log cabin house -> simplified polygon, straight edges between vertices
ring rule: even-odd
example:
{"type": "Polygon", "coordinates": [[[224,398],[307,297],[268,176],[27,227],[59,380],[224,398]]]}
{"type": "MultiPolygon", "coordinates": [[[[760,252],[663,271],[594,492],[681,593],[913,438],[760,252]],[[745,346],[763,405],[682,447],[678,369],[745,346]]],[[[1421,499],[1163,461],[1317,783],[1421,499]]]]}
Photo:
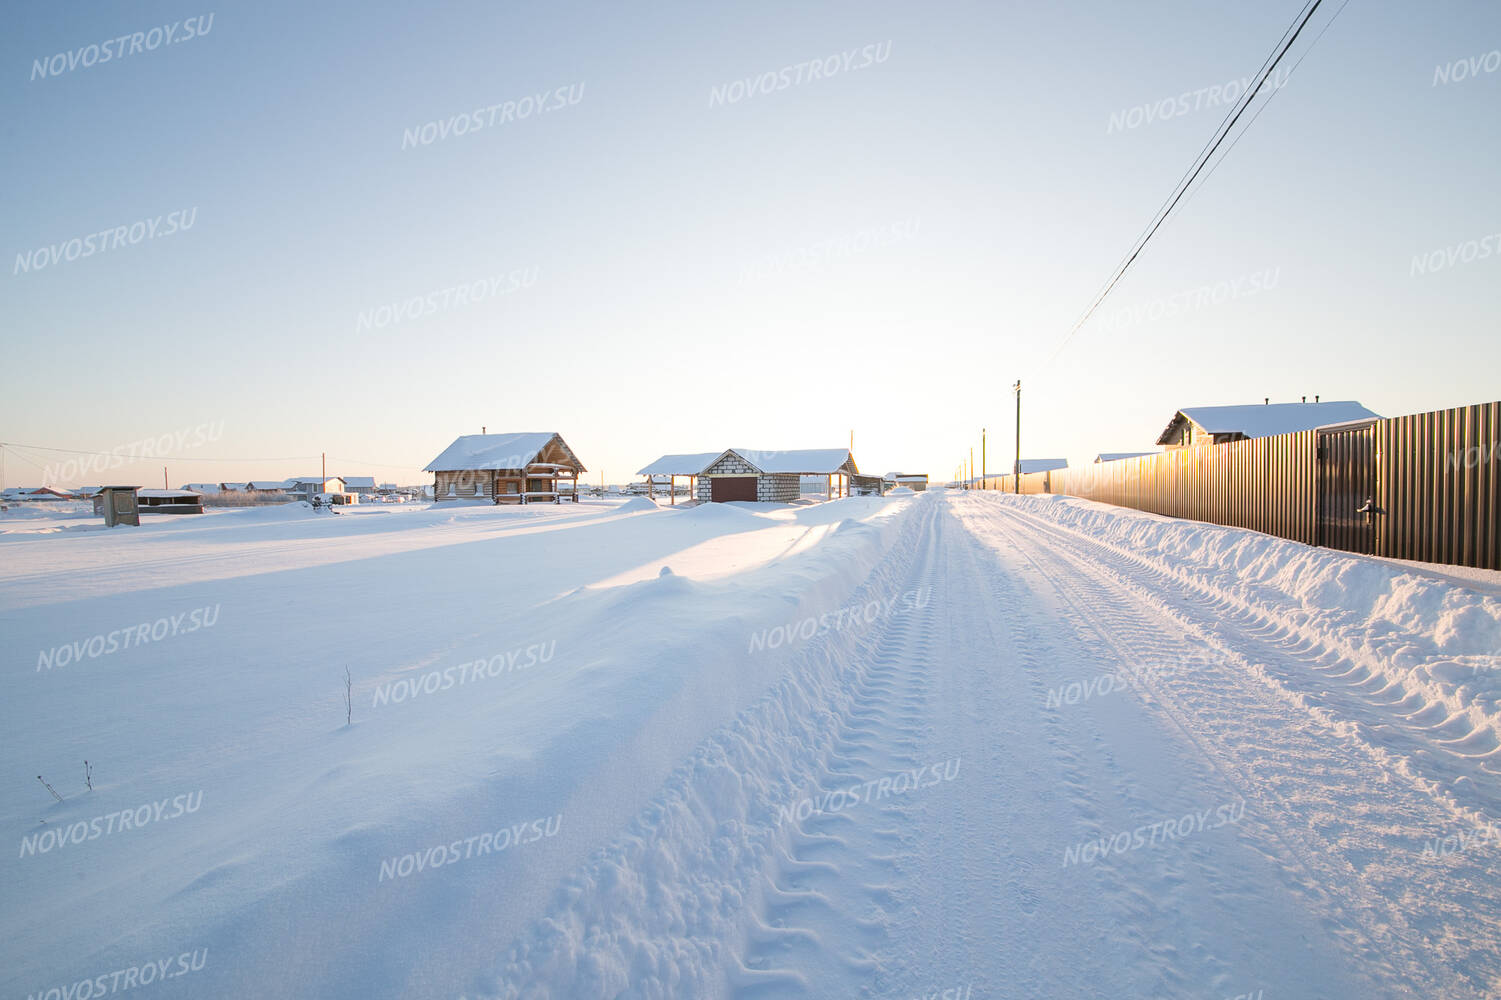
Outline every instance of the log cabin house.
{"type": "Polygon", "coordinates": [[[585,468],[560,436],[554,432],[464,435],[459,437],[424,469],[434,474],[433,497],[438,502],[453,500],[489,500],[494,503],[560,502],[564,498],[578,499],[577,482],[585,468]]]}

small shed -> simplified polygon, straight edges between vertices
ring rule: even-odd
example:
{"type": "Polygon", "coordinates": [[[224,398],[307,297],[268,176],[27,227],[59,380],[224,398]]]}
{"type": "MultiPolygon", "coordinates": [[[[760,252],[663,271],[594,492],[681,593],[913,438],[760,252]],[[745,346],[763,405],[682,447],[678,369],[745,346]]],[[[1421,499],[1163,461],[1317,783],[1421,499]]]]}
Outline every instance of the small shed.
{"type": "Polygon", "coordinates": [[[433,487],[435,501],[490,499],[494,504],[544,501],[559,502],[566,496],[578,501],[577,480],[586,469],[557,432],[523,432],[519,433],[466,435],[459,437],[425,468],[435,476],[433,487]]]}
{"type": "Polygon", "coordinates": [[[698,474],[695,494],[698,501],[720,501],[791,502],[801,495],[800,476],[823,476],[831,499],[835,496],[834,480],[838,476],[842,495],[848,494],[850,476],[860,475],[848,448],[777,451],[733,448],[723,452],[698,474]]]}
{"type": "Polygon", "coordinates": [[[94,513],[103,515],[105,526],[112,527],[122,524],[139,526],[139,511],[137,495],[138,488],[134,486],[104,486],[94,495],[94,513]]]}

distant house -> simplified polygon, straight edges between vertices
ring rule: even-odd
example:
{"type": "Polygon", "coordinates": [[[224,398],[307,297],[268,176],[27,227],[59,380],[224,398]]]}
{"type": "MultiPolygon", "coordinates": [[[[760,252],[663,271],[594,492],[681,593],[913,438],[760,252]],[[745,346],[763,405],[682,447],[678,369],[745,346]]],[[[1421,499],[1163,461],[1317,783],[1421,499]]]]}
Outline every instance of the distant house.
{"type": "Polygon", "coordinates": [[[343,477],[344,491],[350,493],[365,496],[373,495],[377,488],[373,477],[356,476],[352,477],[343,477]]]}
{"type": "Polygon", "coordinates": [[[928,484],[928,474],[915,474],[896,472],[889,472],[884,476],[889,488],[904,487],[917,492],[926,491],[928,484]]]}
{"type": "Polygon", "coordinates": [[[800,476],[824,476],[829,496],[835,496],[833,478],[841,477],[844,492],[848,493],[850,478],[860,475],[849,450],[844,448],[773,451],[735,448],[724,451],[697,475],[696,494],[697,500],[718,502],[735,501],[784,502],[797,500],[801,493],[800,476]]]}
{"type": "Polygon", "coordinates": [[[221,484],[213,483],[189,483],[180,488],[183,490],[195,492],[201,495],[209,495],[221,493],[222,489],[221,484]]]}
{"type": "Polygon", "coordinates": [[[1156,452],[1118,452],[1114,453],[1101,453],[1097,454],[1094,460],[1094,464],[1147,456],[1157,454],[1156,452]]]}
{"type": "Polygon", "coordinates": [[[1157,440],[1157,444],[1167,449],[1204,446],[1234,441],[1275,436],[1358,420],[1379,419],[1379,415],[1355,401],[1298,403],[1191,407],[1178,410],[1157,440]]]}
{"type": "Polygon", "coordinates": [[[246,482],[226,482],[219,484],[224,492],[236,492],[243,491],[250,488],[250,484],[246,482]]]}
{"type": "Polygon", "coordinates": [[[43,487],[19,488],[13,488],[6,491],[6,498],[25,501],[52,501],[65,500],[75,498],[71,492],[57,489],[51,487],[41,486],[43,487]]]}
{"type": "Polygon", "coordinates": [[[326,493],[341,493],[345,492],[343,479],[339,477],[323,477],[295,477],[284,482],[285,493],[310,501],[316,495],[326,493]]]}
{"type": "Polygon", "coordinates": [[[1026,474],[1055,471],[1068,468],[1068,461],[1063,458],[1043,458],[1041,459],[1023,459],[1020,463],[1020,473],[1026,474]]]}
{"type": "Polygon", "coordinates": [[[557,502],[566,496],[577,502],[577,479],[585,468],[560,435],[554,432],[525,432],[521,433],[466,435],[456,438],[451,445],[426,466],[425,471],[434,473],[433,492],[436,501],[489,499],[493,503],[526,503],[541,500],[557,502]]]}
{"type": "Polygon", "coordinates": [[[274,481],[251,481],[246,484],[248,489],[253,491],[266,492],[287,493],[287,481],[283,480],[276,480],[274,481]]]}

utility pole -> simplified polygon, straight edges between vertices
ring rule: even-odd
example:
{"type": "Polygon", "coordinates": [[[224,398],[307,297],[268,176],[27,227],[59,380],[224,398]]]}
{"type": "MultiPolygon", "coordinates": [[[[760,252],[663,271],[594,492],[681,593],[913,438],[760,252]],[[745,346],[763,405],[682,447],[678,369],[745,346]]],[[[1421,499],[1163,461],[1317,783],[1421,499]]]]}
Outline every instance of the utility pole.
{"type": "Polygon", "coordinates": [[[969,467],[971,484],[970,482],[971,489],[973,486],[974,475],[973,456],[973,449],[971,445],[969,449],[969,467]]]}
{"type": "Polygon", "coordinates": [[[985,489],[985,481],[984,477],[988,474],[988,463],[986,457],[986,429],[982,427],[982,440],[981,487],[985,489]]]}
{"type": "Polygon", "coordinates": [[[164,466],[163,471],[163,483],[164,481],[163,490],[168,490],[171,488],[168,484],[168,472],[167,467],[164,466]]]}
{"type": "Polygon", "coordinates": [[[320,488],[319,492],[326,492],[326,452],[321,453],[322,467],[321,474],[324,481],[320,484],[320,488]]]}
{"type": "Polygon", "coordinates": [[[1016,396],[1016,417],[1014,475],[1014,492],[1019,494],[1020,490],[1020,435],[1021,413],[1021,382],[1019,378],[1013,385],[1013,390],[1016,396]]]}

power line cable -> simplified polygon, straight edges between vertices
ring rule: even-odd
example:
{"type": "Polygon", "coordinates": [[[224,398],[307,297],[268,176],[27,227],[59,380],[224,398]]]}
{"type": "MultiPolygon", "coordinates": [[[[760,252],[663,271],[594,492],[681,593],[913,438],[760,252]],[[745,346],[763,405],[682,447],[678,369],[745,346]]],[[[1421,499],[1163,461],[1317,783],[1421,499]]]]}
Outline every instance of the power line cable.
{"type": "Polygon", "coordinates": [[[1248,108],[1265,83],[1267,78],[1295,42],[1323,0],[1312,0],[1306,6],[1290,35],[1285,31],[1280,46],[1274,56],[1265,61],[1256,84],[1232,109],[1222,129],[1218,130],[1206,154],[1202,152],[1190,169],[1186,183],[1181,181],[1166,203],[1156,214],[1144,237],[1140,238],[1091,304],[1050,355],[1049,363],[1057,356],[1090,318],[1144,250],[1151,239],[1164,223],[1248,108]]]}
{"type": "MultiPolygon", "coordinates": [[[[1236,146],[1280,91],[1280,87],[1272,89],[1267,98],[1224,152],[1204,176],[1197,186],[1189,195],[1185,204],[1191,202],[1198,192],[1206,185],[1218,168],[1233,151],[1236,146]]],[[[1343,11],[1351,0],[1345,0],[1293,66],[1288,75],[1289,80],[1343,11]]]]}
{"type": "MultiPolygon", "coordinates": [[[[1248,87],[1237,99],[1210,135],[1172,189],[1173,193],[1178,191],[1192,172],[1195,166],[1204,156],[1224,130],[1242,103],[1248,101],[1255,88],[1248,87]]],[[[1254,75],[1259,76],[1265,71],[1275,55],[1277,48],[1284,44],[1293,28],[1291,23],[1261,66],[1254,75]]],[[[1143,242],[1153,225],[1161,215],[1167,202],[1165,201],[1132,243],[1133,248],[1143,242]]],[[[1110,283],[1108,279],[1096,293],[1096,298],[1102,298],[1110,283]]],[[[1318,0],[1307,0],[1304,7],[1299,13],[1299,18],[1308,12],[1308,6],[1318,0]]],[[[1124,267],[1131,254],[1129,250],[1117,266],[1118,269],[1124,267]]],[[[1294,24],[1298,21],[1295,17],[1294,24]]]]}

